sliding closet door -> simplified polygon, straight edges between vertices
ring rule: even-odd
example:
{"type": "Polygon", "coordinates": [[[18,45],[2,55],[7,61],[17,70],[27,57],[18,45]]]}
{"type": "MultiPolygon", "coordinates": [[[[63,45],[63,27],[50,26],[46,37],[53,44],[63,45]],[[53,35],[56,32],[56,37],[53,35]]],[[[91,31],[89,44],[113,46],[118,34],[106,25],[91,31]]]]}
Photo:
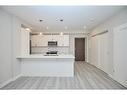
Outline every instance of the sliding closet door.
{"type": "Polygon", "coordinates": [[[114,76],[116,80],[123,84],[127,86],[127,24],[120,26],[114,29],[114,76]]]}
{"type": "Polygon", "coordinates": [[[92,37],[91,40],[91,64],[92,64],[97,67],[98,67],[98,55],[99,45],[97,44],[99,44],[98,40],[99,42],[97,35],[96,37],[92,37]]]}
{"type": "Polygon", "coordinates": [[[110,71],[108,70],[109,68],[110,63],[109,65],[109,60],[108,49],[109,51],[108,42],[108,32],[106,32],[106,33],[98,35],[95,36],[91,38],[92,42],[91,40],[91,63],[94,65],[107,73],[110,71]]]}
{"type": "Polygon", "coordinates": [[[109,70],[109,64],[110,66],[109,61],[109,57],[108,53],[109,49],[108,44],[108,33],[103,33],[105,34],[100,35],[100,39],[99,48],[99,59],[100,67],[99,65],[100,69],[101,69],[107,73],[109,72],[108,68],[109,70]]]}

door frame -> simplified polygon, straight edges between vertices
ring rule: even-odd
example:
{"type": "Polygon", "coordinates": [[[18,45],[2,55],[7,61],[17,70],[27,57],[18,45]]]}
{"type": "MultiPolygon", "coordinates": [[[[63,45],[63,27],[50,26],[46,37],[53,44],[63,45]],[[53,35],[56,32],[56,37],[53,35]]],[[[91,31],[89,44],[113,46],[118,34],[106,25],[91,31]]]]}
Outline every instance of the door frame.
{"type": "Polygon", "coordinates": [[[88,37],[80,36],[75,36],[74,39],[74,43],[73,41],[74,45],[74,57],[75,55],[75,38],[84,38],[85,40],[85,51],[84,49],[85,53],[84,51],[85,55],[85,62],[88,62],[88,37]]]}

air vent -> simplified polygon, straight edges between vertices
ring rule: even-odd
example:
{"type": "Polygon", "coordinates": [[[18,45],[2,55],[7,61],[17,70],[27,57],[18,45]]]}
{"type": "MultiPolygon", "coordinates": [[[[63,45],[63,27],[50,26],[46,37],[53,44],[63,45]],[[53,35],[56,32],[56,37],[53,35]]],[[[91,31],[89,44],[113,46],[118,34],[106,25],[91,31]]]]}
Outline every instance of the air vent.
{"type": "Polygon", "coordinates": [[[42,22],[44,20],[40,19],[39,22],[42,22]]]}
{"type": "Polygon", "coordinates": [[[60,19],[61,22],[63,22],[63,19],[60,19]]]}

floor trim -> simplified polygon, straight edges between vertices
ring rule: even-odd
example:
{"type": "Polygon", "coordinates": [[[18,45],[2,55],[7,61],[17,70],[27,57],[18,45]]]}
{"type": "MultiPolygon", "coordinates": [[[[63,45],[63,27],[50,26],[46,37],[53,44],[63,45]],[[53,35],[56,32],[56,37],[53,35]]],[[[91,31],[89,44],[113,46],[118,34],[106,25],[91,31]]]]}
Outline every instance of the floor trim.
{"type": "Polygon", "coordinates": [[[8,80],[3,83],[0,84],[0,88],[4,87],[6,85],[11,82],[16,80],[17,79],[22,76],[21,74],[16,76],[15,77],[8,80]]]}
{"type": "Polygon", "coordinates": [[[115,81],[118,82],[118,83],[126,88],[127,88],[127,87],[126,83],[124,83],[120,81],[119,81],[112,75],[107,73],[98,67],[90,63],[87,63],[97,68],[102,71],[115,81]]]}

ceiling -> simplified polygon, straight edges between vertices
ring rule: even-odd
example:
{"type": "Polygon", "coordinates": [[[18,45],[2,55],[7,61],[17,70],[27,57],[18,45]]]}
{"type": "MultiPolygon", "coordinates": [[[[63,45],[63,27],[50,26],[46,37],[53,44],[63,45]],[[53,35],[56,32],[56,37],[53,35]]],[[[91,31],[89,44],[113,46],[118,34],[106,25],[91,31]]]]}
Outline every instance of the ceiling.
{"type": "Polygon", "coordinates": [[[36,32],[56,31],[68,31],[66,30],[73,31],[79,30],[83,31],[86,29],[92,29],[98,25],[99,24],[103,22],[107,19],[115,14],[124,8],[125,7],[119,6],[3,6],[3,9],[15,15],[21,19],[25,21],[31,25],[33,31],[36,32]],[[39,20],[44,20],[40,22],[39,20]],[[64,21],[59,21],[62,20],[64,21]]]}

